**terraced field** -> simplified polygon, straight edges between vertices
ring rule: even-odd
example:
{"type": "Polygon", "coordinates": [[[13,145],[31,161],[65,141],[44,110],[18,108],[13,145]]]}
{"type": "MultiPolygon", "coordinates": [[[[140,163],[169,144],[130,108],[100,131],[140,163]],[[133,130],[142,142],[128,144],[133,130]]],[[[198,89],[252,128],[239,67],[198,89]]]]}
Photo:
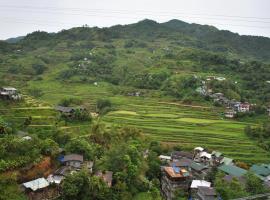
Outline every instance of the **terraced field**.
{"type": "Polygon", "coordinates": [[[239,122],[231,120],[224,120],[220,114],[222,111],[211,108],[190,107],[192,106],[166,104],[140,98],[126,98],[126,104],[123,104],[123,101],[119,102],[119,98],[115,97],[113,99],[115,103],[118,103],[119,110],[111,113],[104,117],[105,122],[115,124],[124,124],[138,127],[144,130],[146,134],[159,141],[172,144],[178,144],[187,149],[190,149],[195,146],[202,146],[224,152],[228,156],[248,162],[265,162],[266,160],[270,160],[268,153],[258,147],[244,134],[243,129],[248,123],[239,122]]]}
{"type": "MultiPolygon", "coordinates": [[[[9,118],[16,121],[31,115],[33,118],[32,128],[37,128],[40,126],[52,126],[55,122],[57,114],[52,108],[61,99],[65,97],[77,97],[83,99],[84,103],[92,112],[95,108],[96,99],[105,97],[110,98],[113,103],[115,110],[104,116],[101,120],[109,125],[113,124],[134,126],[141,129],[152,138],[159,141],[170,144],[178,144],[182,146],[186,149],[191,149],[195,146],[202,146],[214,150],[222,151],[225,155],[233,158],[251,163],[256,162],[265,162],[270,161],[270,154],[260,148],[244,134],[243,130],[246,125],[251,123],[223,119],[221,109],[204,106],[191,106],[171,102],[167,99],[136,97],[130,97],[114,95],[110,86],[101,84],[97,87],[92,85],[80,84],[69,84],[67,86],[58,82],[39,82],[39,86],[45,93],[39,100],[48,107],[42,107],[43,104],[38,103],[35,108],[25,110],[21,108],[10,114],[9,118]],[[16,113],[16,118],[13,114],[16,113]]],[[[68,126],[61,124],[60,127],[70,132],[80,132],[83,130],[89,130],[90,124],[69,124],[68,126]]],[[[8,117],[8,112],[5,116],[8,117]]]]}

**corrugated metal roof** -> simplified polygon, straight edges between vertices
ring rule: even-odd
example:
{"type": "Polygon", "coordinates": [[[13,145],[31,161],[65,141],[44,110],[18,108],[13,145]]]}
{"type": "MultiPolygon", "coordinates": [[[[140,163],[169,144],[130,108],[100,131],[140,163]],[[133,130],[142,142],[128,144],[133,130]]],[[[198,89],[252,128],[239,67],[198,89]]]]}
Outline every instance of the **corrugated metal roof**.
{"type": "Polygon", "coordinates": [[[248,172],[244,169],[240,168],[236,166],[230,165],[221,165],[223,166],[218,167],[218,169],[226,173],[227,174],[238,177],[242,176],[248,172]]]}
{"type": "Polygon", "coordinates": [[[197,188],[201,186],[202,187],[210,187],[211,186],[211,182],[209,182],[202,180],[193,180],[191,184],[191,188],[197,188]]]}
{"type": "Polygon", "coordinates": [[[265,165],[252,165],[252,167],[250,169],[251,171],[258,175],[266,177],[266,176],[270,175],[270,169],[265,165]]]}
{"type": "Polygon", "coordinates": [[[63,162],[72,161],[78,161],[83,162],[83,156],[78,154],[71,154],[64,156],[63,162]]]}
{"type": "Polygon", "coordinates": [[[40,178],[35,180],[34,180],[24,183],[23,182],[24,187],[28,188],[34,191],[38,190],[39,189],[45,188],[49,186],[49,182],[44,178],[40,178]]]}

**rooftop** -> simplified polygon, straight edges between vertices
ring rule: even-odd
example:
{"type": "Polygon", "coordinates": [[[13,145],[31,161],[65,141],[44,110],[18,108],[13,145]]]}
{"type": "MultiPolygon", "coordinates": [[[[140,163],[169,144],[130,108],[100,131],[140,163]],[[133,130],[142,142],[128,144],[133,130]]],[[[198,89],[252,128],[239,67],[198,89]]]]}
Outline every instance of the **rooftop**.
{"type": "Polygon", "coordinates": [[[230,165],[224,165],[226,164],[223,165],[217,168],[220,170],[232,176],[238,177],[242,176],[248,172],[244,169],[240,168],[236,166],[230,165]]]}
{"type": "Polygon", "coordinates": [[[266,165],[255,165],[257,164],[253,165],[252,166],[250,169],[251,171],[258,175],[265,177],[269,175],[270,175],[270,166],[266,165]]]}
{"type": "Polygon", "coordinates": [[[189,172],[185,169],[183,169],[176,167],[164,167],[164,171],[172,178],[181,178],[189,176],[189,172]]]}
{"type": "Polygon", "coordinates": [[[233,163],[233,159],[226,157],[225,157],[221,160],[221,164],[222,163],[226,165],[231,165],[233,163]]]}
{"type": "Polygon", "coordinates": [[[56,110],[61,112],[68,113],[74,110],[74,108],[72,107],[56,106],[55,109],[56,110]]]}
{"type": "Polygon", "coordinates": [[[3,90],[10,91],[16,91],[18,89],[11,87],[2,87],[3,90]]]}
{"type": "Polygon", "coordinates": [[[211,186],[211,182],[209,182],[202,180],[193,180],[191,186],[191,188],[196,189],[201,186],[202,187],[210,187],[211,186]]]}
{"type": "Polygon", "coordinates": [[[218,158],[218,157],[222,156],[222,153],[217,151],[213,151],[212,154],[213,155],[218,158]]]}
{"type": "Polygon", "coordinates": [[[193,161],[190,166],[193,170],[198,171],[202,171],[204,169],[209,168],[207,166],[197,163],[193,161]]]}
{"type": "Polygon", "coordinates": [[[71,154],[64,156],[63,162],[74,161],[84,162],[83,161],[83,156],[78,154],[71,154]]]}
{"type": "Polygon", "coordinates": [[[171,163],[170,161],[170,166],[174,166],[173,165],[177,167],[189,167],[191,165],[192,161],[191,159],[185,158],[180,158],[182,159],[172,161],[171,163]]]}
{"type": "Polygon", "coordinates": [[[23,184],[24,187],[27,188],[31,189],[32,191],[36,191],[36,190],[44,188],[49,186],[49,182],[44,178],[41,178],[34,180],[24,183],[23,184]]]}
{"type": "Polygon", "coordinates": [[[203,195],[206,196],[216,196],[216,192],[214,188],[209,187],[205,187],[199,186],[198,188],[198,192],[203,195]]]}
{"type": "Polygon", "coordinates": [[[184,158],[182,157],[187,158],[193,159],[191,158],[193,158],[193,154],[189,152],[181,151],[175,151],[171,153],[171,157],[174,158],[184,158]]]}

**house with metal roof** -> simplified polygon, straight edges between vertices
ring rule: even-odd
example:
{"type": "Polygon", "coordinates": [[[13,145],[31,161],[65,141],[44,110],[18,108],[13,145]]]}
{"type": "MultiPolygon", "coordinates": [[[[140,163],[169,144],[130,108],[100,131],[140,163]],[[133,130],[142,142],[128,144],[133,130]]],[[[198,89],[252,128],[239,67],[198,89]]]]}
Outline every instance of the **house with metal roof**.
{"type": "Polygon", "coordinates": [[[247,170],[243,169],[233,165],[224,165],[226,164],[219,166],[218,169],[229,175],[237,177],[240,177],[246,174],[247,172],[247,170]]]}
{"type": "Polygon", "coordinates": [[[254,165],[251,166],[250,171],[254,173],[256,175],[262,180],[265,180],[269,175],[270,177],[270,165],[263,164],[259,165],[254,164],[254,165]]]}
{"type": "Polygon", "coordinates": [[[228,165],[233,165],[234,160],[230,158],[226,157],[223,157],[221,161],[220,162],[221,164],[228,165]]]}
{"type": "Polygon", "coordinates": [[[190,170],[193,176],[194,177],[200,179],[204,179],[209,171],[210,169],[208,165],[200,164],[202,163],[197,163],[193,161],[190,166],[190,170]]]}
{"type": "Polygon", "coordinates": [[[25,183],[23,183],[23,186],[27,189],[29,189],[33,191],[36,191],[40,189],[43,189],[49,186],[49,182],[44,178],[39,178],[25,183]]]}
{"type": "Polygon", "coordinates": [[[203,180],[193,180],[190,187],[192,189],[198,189],[198,187],[210,187],[211,186],[211,182],[210,182],[203,180]]]}
{"type": "Polygon", "coordinates": [[[83,156],[78,154],[71,154],[64,156],[63,161],[63,163],[67,166],[69,166],[77,169],[81,168],[81,166],[83,163],[83,156]]]}

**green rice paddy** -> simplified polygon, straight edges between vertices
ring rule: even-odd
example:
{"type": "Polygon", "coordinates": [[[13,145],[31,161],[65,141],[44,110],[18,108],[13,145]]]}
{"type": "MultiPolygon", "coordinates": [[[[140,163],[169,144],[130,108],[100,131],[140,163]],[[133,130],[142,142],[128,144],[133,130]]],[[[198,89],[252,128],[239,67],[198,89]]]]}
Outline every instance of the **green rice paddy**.
{"type": "MultiPolygon", "coordinates": [[[[201,146],[213,150],[222,151],[226,156],[250,163],[270,162],[270,154],[257,146],[255,142],[251,140],[245,135],[244,130],[245,126],[252,123],[223,119],[222,110],[213,107],[197,106],[189,106],[171,102],[167,99],[139,97],[130,97],[113,94],[111,86],[102,83],[97,86],[82,84],[62,84],[58,82],[49,81],[31,82],[37,86],[44,91],[44,95],[36,101],[38,101],[36,107],[27,109],[15,109],[7,111],[1,110],[1,113],[12,121],[22,123],[22,119],[32,115],[33,121],[31,128],[49,127],[54,125],[57,114],[52,108],[64,97],[74,97],[81,98],[86,106],[94,112],[96,100],[100,98],[110,98],[114,106],[115,110],[100,119],[108,125],[133,126],[143,130],[146,135],[155,140],[171,145],[179,145],[186,149],[190,150],[197,146],[201,146]]],[[[70,132],[85,130],[89,130],[91,124],[69,124],[68,126],[62,125],[62,128],[70,132]]]]}

